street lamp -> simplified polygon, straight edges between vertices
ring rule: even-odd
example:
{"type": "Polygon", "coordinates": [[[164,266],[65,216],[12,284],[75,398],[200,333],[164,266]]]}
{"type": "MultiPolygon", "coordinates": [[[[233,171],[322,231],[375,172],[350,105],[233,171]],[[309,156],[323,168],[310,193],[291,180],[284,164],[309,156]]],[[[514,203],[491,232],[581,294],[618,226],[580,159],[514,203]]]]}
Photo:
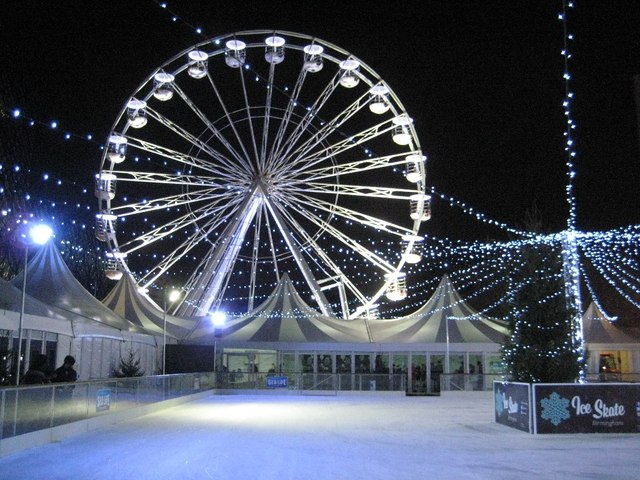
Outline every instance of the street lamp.
{"type": "Polygon", "coordinates": [[[162,374],[165,375],[166,371],[166,333],[167,311],[167,298],[168,296],[169,303],[172,304],[179,298],[180,292],[176,290],[171,290],[168,295],[165,291],[163,297],[163,353],[162,370],[162,374]]]}
{"type": "Polygon", "coordinates": [[[211,314],[211,321],[213,325],[214,329],[214,372],[216,371],[217,357],[217,333],[219,328],[224,326],[226,320],[226,316],[224,312],[220,311],[216,311],[211,314]]]}
{"type": "Polygon", "coordinates": [[[23,278],[22,292],[18,331],[18,347],[16,367],[16,373],[15,384],[19,386],[20,376],[20,369],[22,353],[23,325],[25,305],[27,280],[28,251],[30,245],[43,245],[47,243],[53,233],[52,229],[47,225],[43,224],[39,224],[34,226],[29,230],[27,235],[23,236],[23,243],[25,247],[23,278]]]}

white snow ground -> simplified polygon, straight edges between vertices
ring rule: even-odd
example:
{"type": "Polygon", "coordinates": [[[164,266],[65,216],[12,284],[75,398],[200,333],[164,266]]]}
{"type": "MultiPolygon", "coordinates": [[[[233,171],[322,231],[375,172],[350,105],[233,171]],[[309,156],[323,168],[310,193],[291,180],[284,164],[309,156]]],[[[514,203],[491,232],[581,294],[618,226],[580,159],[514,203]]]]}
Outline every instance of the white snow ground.
{"type": "Polygon", "coordinates": [[[467,392],[439,397],[410,397],[382,394],[323,396],[283,396],[261,395],[212,396],[144,416],[135,420],[68,438],[58,443],[41,446],[0,459],[0,479],[90,480],[149,479],[305,479],[459,479],[640,479],[640,434],[532,435],[493,423],[493,395],[489,392],[467,392]]]}

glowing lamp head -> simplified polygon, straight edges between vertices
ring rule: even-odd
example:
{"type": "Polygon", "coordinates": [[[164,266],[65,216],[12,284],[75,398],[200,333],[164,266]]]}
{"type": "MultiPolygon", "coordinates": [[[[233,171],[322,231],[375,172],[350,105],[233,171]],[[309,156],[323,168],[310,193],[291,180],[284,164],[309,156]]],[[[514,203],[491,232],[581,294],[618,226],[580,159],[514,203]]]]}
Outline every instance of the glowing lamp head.
{"type": "Polygon", "coordinates": [[[171,290],[169,293],[168,297],[168,301],[171,303],[173,303],[178,300],[180,296],[180,292],[177,290],[171,290]]]}
{"type": "Polygon", "coordinates": [[[224,325],[226,321],[226,316],[224,312],[220,311],[216,311],[211,314],[211,321],[214,327],[217,328],[224,326],[224,325]]]}
{"type": "Polygon", "coordinates": [[[31,228],[29,235],[32,242],[38,245],[43,245],[47,243],[53,234],[52,229],[47,225],[43,224],[39,224],[31,228]]]}

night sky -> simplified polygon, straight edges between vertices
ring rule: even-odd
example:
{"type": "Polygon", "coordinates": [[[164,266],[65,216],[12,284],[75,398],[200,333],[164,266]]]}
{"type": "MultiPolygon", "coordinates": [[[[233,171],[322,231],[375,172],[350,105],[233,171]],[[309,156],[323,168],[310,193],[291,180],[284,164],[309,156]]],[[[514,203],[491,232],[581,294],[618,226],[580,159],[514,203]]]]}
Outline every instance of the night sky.
{"type": "MultiPolygon", "coordinates": [[[[5,113],[19,107],[23,119],[2,118],[2,162],[8,165],[17,162],[89,191],[82,201],[92,203],[93,178],[100,165],[100,146],[125,102],[152,71],[174,55],[210,36],[244,30],[271,28],[316,36],[341,47],[367,63],[392,87],[413,118],[427,160],[427,184],[438,192],[461,201],[490,218],[521,227],[526,211],[536,204],[549,231],[563,230],[567,216],[564,134],[563,25],[558,19],[562,1],[425,1],[381,2],[288,1],[254,2],[168,1],[168,7],[180,20],[173,22],[171,13],[152,0],[113,0],[106,2],[5,0],[0,18],[0,103],[5,113]],[[28,127],[25,118],[60,122],[56,131],[44,126],[28,127]],[[65,131],[80,135],[93,134],[94,141],[62,139],[65,131]],[[203,28],[203,35],[195,34],[195,27],[203,28]],[[15,138],[20,145],[6,145],[15,138]]],[[[601,2],[575,0],[576,8],[569,10],[569,29],[576,39],[569,44],[571,81],[570,88],[576,94],[572,112],[575,123],[577,223],[581,230],[602,230],[640,223],[640,154],[634,76],[640,74],[640,4],[634,0],[601,2]]],[[[454,239],[483,239],[500,233],[435,199],[432,219],[424,228],[429,234],[454,239]]]]}

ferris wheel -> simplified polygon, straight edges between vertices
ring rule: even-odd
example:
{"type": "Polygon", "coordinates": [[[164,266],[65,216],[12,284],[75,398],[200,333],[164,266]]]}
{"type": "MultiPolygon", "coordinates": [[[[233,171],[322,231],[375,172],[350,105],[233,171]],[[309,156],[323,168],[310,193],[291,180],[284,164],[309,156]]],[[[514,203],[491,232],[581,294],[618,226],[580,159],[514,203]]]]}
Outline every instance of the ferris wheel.
{"type": "Polygon", "coordinates": [[[110,133],[96,178],[98,205],[96,236],[108,246],[108,276],[116,280],[124,272],[131,273],[141,287],[152,293],[167,285],[180,285],[184,293],[173,313],[186,316],[202,315],[220,308],[248,312],[269,295],[285,273],[294,282],[298,291],[323,313],[348,319],[374,314],[379,302],[401,300],[408,295],[404,264],[420,262],[420,225],[430,218],[430,197],[425,192],[425,160],[410,116],[388,84],[357,57],[328,42],[299,33],[255,29],[213,38],[179,53],[150,74],[126,102],[110,133]]]}

